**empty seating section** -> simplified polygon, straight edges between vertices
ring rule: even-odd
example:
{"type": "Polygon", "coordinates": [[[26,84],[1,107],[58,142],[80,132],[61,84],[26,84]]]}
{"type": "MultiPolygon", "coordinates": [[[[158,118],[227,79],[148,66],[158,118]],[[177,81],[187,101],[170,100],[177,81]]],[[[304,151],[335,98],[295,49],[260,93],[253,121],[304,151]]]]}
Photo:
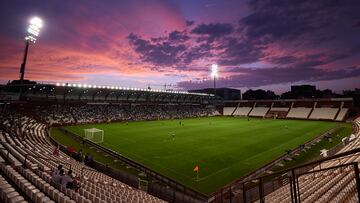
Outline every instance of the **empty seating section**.
{"type": "Polygon", "coordinates": [[[287,107],[273,107],[269,110],[272,111],[282,111],[286,112],[290,109],[287,107]]]}
{"type": "Polygon", "coordinates": [[[352,100],[345,99],[343,100],[339,99],[319,100],[310,100],[275,100],[271,101],[259,100],[260,101],[252,100],[242,100],[237,103],[232,101],[228,103],[225,103],[224,111],[223,115],[244,116],[249,116],[271,118],[283,118],[300,119],[323,120],[328,120],[343,121],[346,117],[348,111],[352,104],[352,100]],[[235,111],[232,109],[235,108],[235,111]]]}
{"type": "Polygon", "coordinates": [[[309,118],[310,119],[324,119],[331,120],[335,119],[335,117],[336,115],[339,110],[339,108],[321,107],[323,108],[314,108],[309,118]]]}
{"type": "Polygon", "coordinates": [[[287,118],[292,118],[307,119],[312,109],[311,108],[301,107],[297,107],[295,108],[291,108],[289,112],[288,113],[287,118]]]}
{"type": "Polygon", "coordinates": [[[254,107],[249,114],[249,116],[260,117],[264,117],[270,108],[268,107],[254,107]]]}
{"type": "Polygon", "coordinates": [[[338,121],[343,121],[344,120],[346,115],[348,111],[348,108],[344,108],[340,109],[340,110],[335,120],[338,121]]]}
{"type": "Polygon", "coordinates": [[[253,108],[251,107],[237,107],[234,113],[232,114],[235,116],[247,116],[251,110],[253,108]]]}
{"type": "Polygon", "coordinates": [[[66,203],[89,203],[93,202],[100,203],[137,202],[148,202],[159,203],[164,201],[148,194],[145,192],[129,186],[102,173],[96,171],[81,163],[76,161],[62,152],[61,151],[59,157],[51,155],[54,148],[47,136],[46,125],[40,123],[28,117],[19,115],[9,118],[14,119],[17,117],[16,121],[7,120],[2,122],[2,126],[8,128],[6,132],[0,130],[0,172],[3,174],[0,178],[0,202],[13,202],[24,203],[28,201],[39,203],[51,203],[55,202],[66,203]],[[51,173],[60,163],[64,165],[66,171],[70,169],[70,164],[74,175],[80,180],[81,188],[76,192],[73,190],[62,187],[54,183],[51,177],[51,173]],[[22,167],[26,156],[26,168],[22,167]],[[11,135],[7,132],[17,132],[11,135]],[[3,176],[8,177],[6,181],[3,176]],[[83,168],[87,169],[82,173],[83,168]],[[15,129],[20,126],[20,129],[15,129]]]}
{"type": "MultiPolygon", "coordinates": [[[[319,170],[305,175],[301,175],[298,179],[298,192],[301,202],[309,203],[316,202],[322,203],[323,202],[344,202],[355,203],[360,201],[358,198],[357,193],[355,174],[354,170],[351,167],[331,168],[339,165],[339,163],[344,164],[355,162],[360,162],[360,156],[356,154],[354,155],[346,156],[341,159],[330,160],[320,165],[322,166],[315,167],[314,170],[319,170]],[[323,169],[330,168],[327,170],[323,169]]],[[[278,189],[267,195],[265,197],[266,202],[277,203],[286,203],[291,202],[290,185],[286,183],[278,189]]],[[[354,133],[356,135],[356,139],[349,143],[336,153],[345,152],[360,147],[360,118],[355,120],[354,133]]]]}
{"type": "Polygon", "coordinates": [[[232,114],[235,109],[235,107],[224,107],[223,111],[223,115],[232,115],[232,114]]]}
{"type": "MultiPolygon", "coordinates": [[[[14,202],[21,203],[27,203],[22,195],[19,194],[12,185],[8,183],[6,179],[2,176],[0,174],[0,202],[9,203],[16,203],[14,202]]],[[[1,163],[0,165],[1,167],[1,163]]]]}

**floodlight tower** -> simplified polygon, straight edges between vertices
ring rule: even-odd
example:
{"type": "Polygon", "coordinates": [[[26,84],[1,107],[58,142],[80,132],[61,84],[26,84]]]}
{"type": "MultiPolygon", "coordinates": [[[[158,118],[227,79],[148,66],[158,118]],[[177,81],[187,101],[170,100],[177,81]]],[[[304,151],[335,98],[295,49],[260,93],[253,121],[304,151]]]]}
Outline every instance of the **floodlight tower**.
{"type": "Polygon", "coordinates": [[[29,46],[30,43],[35,43],[40,33],[40,29],[41,29],[43,25],[43,21],[38,17],[34,17],[30,19],[28,28],[26,33],[25,40],[25,51],[23,61],[20,68],[20,81],[22,84],[24,77],[25,69],[27,58],[29,46]]]}
{"type": "Polygon", "coordinates": [[[214,95],[216,95],[216,77],[218,77],[218,65],[216,64],[212,64],[211,69],[211,77],[213,77],[214,83],[214,95]]]}

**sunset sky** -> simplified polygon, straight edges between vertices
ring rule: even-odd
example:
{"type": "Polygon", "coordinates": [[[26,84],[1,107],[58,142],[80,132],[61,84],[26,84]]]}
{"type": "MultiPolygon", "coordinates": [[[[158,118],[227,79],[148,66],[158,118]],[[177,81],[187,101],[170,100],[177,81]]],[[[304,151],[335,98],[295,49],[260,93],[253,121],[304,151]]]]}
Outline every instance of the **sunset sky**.
{"type": "Polygon", "coordinates": [[[180,89],[191,89],[212,87],[210,72],[211,64],[215,63],[219,65],[218,87],[230,87],[244,90],[261,88],[273,90],[278,93],[289,90],[291,84],[315,84],[321,89],[329,88],[338,91],[346,89],[360,88],[360,0],[193,0],[32,0],[3,0],[0,7],[0,83],[19,78],[19,69],[23,55],[25,30],[31,16],[40,16],[44,21],[44,27],[36,44],[32,44],[30,48],[25,78],[38,81],[81,83],[103,85],[113,85],[146,88],[149,84],[155,89],[166,83],[180,89]]]}

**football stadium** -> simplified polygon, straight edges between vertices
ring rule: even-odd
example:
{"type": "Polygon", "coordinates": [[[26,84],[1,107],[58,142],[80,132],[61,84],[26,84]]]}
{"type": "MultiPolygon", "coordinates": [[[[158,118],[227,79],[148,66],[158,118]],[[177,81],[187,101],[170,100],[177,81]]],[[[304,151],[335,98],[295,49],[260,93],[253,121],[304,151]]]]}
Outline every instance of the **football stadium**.
{"type": "Polygon", "coordinates": [[[0,13],[8,21],[0,32],[0,169],[0,202],[9,203],[160,203],[164,202],[185,203],[295,203],[360,202],[360,90],[359,47],[360,3],[353,3],[319,1],[279,2],[269,0],[251,1],[207,2],[165,1],[137,2],[127,1],[61,2],[21,1],[6,2],[0,13]]]}

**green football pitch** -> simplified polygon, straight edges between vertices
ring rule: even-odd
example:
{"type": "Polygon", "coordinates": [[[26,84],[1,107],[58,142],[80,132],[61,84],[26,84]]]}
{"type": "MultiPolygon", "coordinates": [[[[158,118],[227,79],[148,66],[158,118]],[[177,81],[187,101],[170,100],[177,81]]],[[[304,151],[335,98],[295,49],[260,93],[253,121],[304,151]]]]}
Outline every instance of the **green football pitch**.
{"type": "Polygon", "coordinates": [[[104,130],[104,141],[101,145],[116,151],[125,156],[181,183],[206,194],[213,192],[218,188],[239,178],[284,154],[286,150],[294,148],[307,141],[336,126],[336,122],[294,120],[252,119],[225,117],[213,117],[211,118],[202,118],[177,120],[147,121],[136,122],[69,126],[66,129],[80,136],[84,136],[84,129],[91,128],[96,128],[104,130]],[[195,165],[199,165],[199,180],[196,179],[196,173],[193,169],[195,165]]]}

